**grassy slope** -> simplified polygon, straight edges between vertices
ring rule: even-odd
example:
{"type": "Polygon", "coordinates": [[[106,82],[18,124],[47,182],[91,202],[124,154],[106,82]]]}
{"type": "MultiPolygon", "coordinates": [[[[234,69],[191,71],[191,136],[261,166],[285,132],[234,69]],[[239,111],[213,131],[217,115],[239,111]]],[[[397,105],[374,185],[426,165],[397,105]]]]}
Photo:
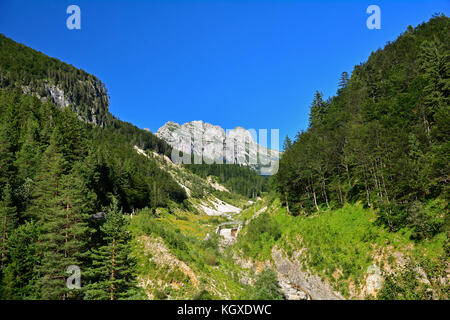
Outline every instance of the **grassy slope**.
{"type": "Polygon", "coordinates": [[[138,210],[131,220],[131,230],[134,236],[134,254],[138,261],[138,274],[148,296],[154,299],[187,299],[198,298],[201,291],[206,290],[209,298],[238,299],[247,289],[246,285],[241,284],[240,279],[248,273],[232,261],[232,252],[226,248],[222,251],[219,250],[218,239],[215,233],[218,224],[227,221],[225,217],[215,216],[209,216],[199,211],[198,204],[205,204],[217,198],[239,207],[246,205],[248,200],[242,196],[232,193],[218,191],[213,188],[203,179],[182,167],[174,165],[164,157],[147,152],[147,156],[157,160],[162,168],[168,172],[181,184],[190,190],[191,197],[182,206],[174,204],[166,208],[159,208],[154,211],[148,209],[138,210]],[[209,241],[205,239],[209,233],[209,241]]]}
{"type": "MultiPolygon", "coordinates": [[[[435,292],[435,297],[445,298],[448,294],[448,288],[433,280],[432,277],[446,274],[445,270],[448,259],[445,251],[447,238],[446,234],[439,234],[430,240],[415,242],[410,239],[410,230],[404,229],[396,233],[390,233],[384,228],[376,224],[373,210],[364,208],[361,204],[348,204],[341,209],[333,210],[324,210],[314,215],[307,217],[302,216],[294,217],[287,214],[285,208],[281,208],[279,200],[275,199],[270,204],[267,211],[249,224],[240,235],[236,247],[247,258],[263,261],[271,258],[271,250],[275,244],[284,249],[286,253],[292,257],[293,252],[306,248],[305,253],[301,256],[304,267],[329,280],[336,289],[349,298],[360,297],[365,285],[368,267],[375,263],[384,273],[384,277],[391,277],[396,273],[390,273],[398,269],[404,264],[407,271],[410,261],[413,268],[424,270],[428,277],[428,283],[423,285],[419,282],[416,289],[417,293],[409,296],[402,295],[386,296],[390,298],[429,298],[424,292],[429,288],[433,288],[435,292]]],[[[398,285],[402,285],[401,281],[407,281],[407,277],[393,277],[398,285]]],[[[420,278],[420,274],[416,274],[415,279],[420,278]]]]}
{"type": "Polygon", "coordinates": [[[146,290],[152,298],[187,299],[195,298],[203,290],[207,290],[212,298],[236,299],[244,296],[249,287],[239,282],[243,276],[252,277],[252,271],[239,266],[233,259],[234,254],[255,262],[270,261],[272,249],[275,245],[283,249],[292,259],[293,252],[303,250],[301,260],[305,268],[327,280],[348,299],[365,297],[364,292],[368,268],[372,265],[378,266],[384,273],[388,286],[378,297],[385,298],[428,298],[427,289],[432,288],[438,298],[448,297],[448,289],[432,279],[445,274],[447,235],[442,233],[429,240],[415,241],[410,240],[410,230],[405,228],[393,234],[375,222],[375,211],[358,204],[348,204],[337,210],[324,209],[311,216],[289,216],[278,199],[269,197],[250,205],[242,197],[213,190],[204,180],[186,170],[166,164],[166,170],[171,171],[179,182],[189,187],[196,197],[191,197],[188,204],[182,207],[176,205],[158,209],[154,212],[146,209],[137,212],[131,223],[131,228],[136,239],[134,252],[139,259],[139,276],[151,281],[146,290]],[[218,224],[227,220],[222,217],[212,217],[198,212],[194,205],[207,200],[215,196],[244,208],[241,213],[234,215],[234,220],[243,220],[245,226],[239,235],[237,243],[221,252],[214,232],[218,224]],[[189,268],[188,272],[177,265],[171,265],[152,257],[155,252],[147,249],[143,241],[154,247],[158,241],[162,242],[174,259],[184,263],[189,268]],[[416,283],[421,274],[414,274],[412,280],[408,278],[408,272],[400,272],[398,277],[391,277],[403,267],[407,271],[418,267],[428,275],[427,283],[416,283]],[[209,240],[204,240],[208,233],[213,236],[209,240]],[[409,291],[401,293],[401,288],[408,288],[409,291]],[[256,219],[252,219],[257,212],[261,212],[256,219]]]}
{"type": "Polygon", "coordinates": [[[224,221],[224,218],[208,216],[204,214],[197,214],[177,209],[175,213],[161,212],[156,217],[148,210],[142,210],[132,219],[131,228],[136,239],[142,239],[142,236],[161,240],[172,255],[177,259],[185,263],[198,279],[198,283],[189,278],[186,272],[181,272],[179,267],[174,267],[157,259],[152,259],[151,252],[146,252],[142,243],[135,241],[134,250],[139,262],[139,275],[153,280],[154,284],[146,288],[147,293],[153,294],[153,298],[162,299],[168,298],[173,299],[192,299],[203,290],[208,291],[212,298],[236,299],[244,292],[245,288],[239,281],[241,276],[247,272],[234,264],[229,251],[219,252],[217,238],[214,233],[218,224],[224,221]],[[207,234],[211,235],[210,240],[204,240],[207,234]],[[166,295],[159,293],[166,291],[166,295]],[[179,286],[180,282],[185,285],[179,286]]]}

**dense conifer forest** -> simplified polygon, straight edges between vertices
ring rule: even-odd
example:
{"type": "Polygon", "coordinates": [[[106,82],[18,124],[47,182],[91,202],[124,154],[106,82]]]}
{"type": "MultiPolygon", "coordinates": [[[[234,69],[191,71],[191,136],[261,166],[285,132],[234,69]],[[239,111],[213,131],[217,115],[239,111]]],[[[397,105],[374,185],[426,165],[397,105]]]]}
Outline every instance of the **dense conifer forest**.
{"type": "MultiPolygon", "coordinates": [[[[124,233],[120,237],[124,247],[116,246],[117,250],[127,250],[126,221],[120,222],[120,230],[109,231],[106,223],[101,227],[91,216],[98,212],[106,212],[119,216],[113,221],[124,219],[122,214],[115,214],[119,210],[129,213],[134,209],[149,207],[164,207],[170,202],[181,204],[186,197],[185,191],[164,171],[154,162],[142,160],[133,148],[133,143],[140,143],[145,146],[152,144],[146,141],[147,134],[143,131],[141,135],[134,134],[135,128],[125,123],[103,129],[80,121],[69,108],[58,109],[52,102],[42,103],[38,98],[13,90],[0,90],[0,156],[1,162],[0,187],[3,191],[0,206],[2,245],[1,259],[2,279],[1,291],[2,297],[14,299],[23,298],[68,298],[64,281],[66,268],[70,265],[86,266],[92,276],[90,282],[97,283],[105,271],[99,258],[108,258],[102,253],[112,241],[119,241],[109,232],[124,233]]],[[[131,262],[116,259],[117,271],[131,262]]],[[[95,291],[91,297],[102,297],[99,286],[95,291]]],[[[121,282],[130,275],[116,271],[116,275],[123,275],[123,279],[115,279],[121,282]]]]}
{"type": "Polygon", "coordinates": [[[247,166],[224,164],[189,164],[191,165],[184,165],[190,170],[201,177],[206,178],[209,176],[213,176],[217,178],[218,182],[226,186],[229,190],[250,198],[253,198],[259,196],[264,192],[269,191],[269,177],[260,175],[253,169],[247,166]]]}
{"type": "Polygon", "coordinates": [[[450,120],[450,19],[444,16],[435,16],[428,22],[414,28],[410,27],[395,41],[372,53],[367,62],[355,67],[351,75],[342,73],[337,94],[327,99],[317,90],[311,106],[309,128],[305,131],[299,132],[293,141],[286,139],[278,173],[275,177],[274,182],[288,211],[294,215],[307,215],[324,207],[342,207],[345,203],[360,201],[370,208],[379,208],[377,220],[394,232],[407,225],[414,229],[414,237],[419,239],[433,236],[448,227],[448,216],[442,213],[448,211],[449,188],[450,120]]]}

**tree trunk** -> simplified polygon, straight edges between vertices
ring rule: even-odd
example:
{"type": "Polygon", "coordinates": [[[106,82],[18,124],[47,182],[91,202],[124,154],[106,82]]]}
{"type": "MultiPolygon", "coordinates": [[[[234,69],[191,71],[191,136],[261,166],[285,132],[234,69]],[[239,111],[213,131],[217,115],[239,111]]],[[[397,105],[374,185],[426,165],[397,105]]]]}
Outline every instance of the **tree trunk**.
{"type": "Polygon", "coordinates": [[[368,189],[367,178],[365,171],[365,167],[364,166],[364,171],[363,171],[365,187],[366,192],[367,202],[368,206],[371,207],[369,191],[368,189]]]}
{"type": "Polygon", "coordinates": [[[114,287],[114,277],[115,259],[115,239],[113,239],[113,241],[112,248],[113,246],[112,255],[112,261],[111,278],[110,295],[110,300],[114,300],[114,292],[115,288],[114,287]]]}
{"type": "Polygon", "coordinates": [[[314,190],[313,191],[313,195],[315,206],[317,211],[319,211],[319,208],[317,202],[316,194],[314,190]]]}
{"type": "Polygon", "coordinates": [[[65,239],[65,244],[64,255],[67,259],[68,256],[68,254],[67,247],[68,241],[69,219],[69,211],[70,207],[68,203],[66,205],[66,222],[65,239]]]}
{"type": "Polygon", "coordinates": [[[342,205],[343,201],[343,197],[341,188],[340,183],[338,183],[338,187],[339,195],[340,202],[342,205]]]}
{"type": "Polygon", "coordinates": [[[290,214],[289,205],[288,201],[287,194],[285,194],[285,199],[287,211],[288,214],[290,214]]]}
{"type": "Polygon", "coordinates": [[[322,182],[322,186],[324,195],[326,202],[327,207],[330,208],[327,195],[325,187],[325,181],[323,177],[322,182]]]}
{"type": "Polygon", "coordinates": [[[2,247],[1,258],[0,265],[3,265],[4,258],[5,254],[5,250],[6,236],[6,229],[7,219],[6,212],[5,212],[3,224],[2,237],[2,247]]]}

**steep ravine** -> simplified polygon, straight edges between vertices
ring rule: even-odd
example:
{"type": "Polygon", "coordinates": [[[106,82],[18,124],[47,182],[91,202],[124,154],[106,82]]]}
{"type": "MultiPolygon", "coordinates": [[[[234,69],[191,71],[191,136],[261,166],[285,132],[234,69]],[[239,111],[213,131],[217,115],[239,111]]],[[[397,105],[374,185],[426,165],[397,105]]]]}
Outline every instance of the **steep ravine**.
{"type": "Polygon", "coordinates": [[[272,258],[274,267],[280,278],[287,282],[290,286],[300,292],[305,293],[306,297],[316,300],[343,300],[344,298],[341,294],[332,289],[331,285],[327,281],[323,281],[319,276],[310,273],[304,270],[298,258],[300,257],[301,252],[296,251],[290,260],[284,253],[284,252],[275,245],[272,250],[272,258]]]}
{"type": "MultiPolygon", "coordinates": [[[[284,254],[282,250],[274,246],[272,253],[272,258],[273,262],[267,262],[263,265],[270,265],[277,273],[280,286],[286,300],[340,300],[345,298],[342,295],[334,291],[328,283],[321,280],[321,278],[315,275],[312,275],[302,269],[301,264],[297,260],[293,262],[284,254]]],[[[252,220],[256,218],[262,213],[267,210],[267,206],[264,206],[254,213],[245,223],[234,219],[233,215],[230,215],[230,221],[222,224],[217,227],[216,233],[222,236],[221,247],[228,246],[235,242],[240,231],[246,225],[252,220]]],[[[261,263],[255,263],[251,261],[247,261],[243,262],[236,254],[235,256],[236,262],[245,267],[250,268],[258,272],[262,269],[261,263]]],[[[298,253],[294,258],[295,260],[298,256],[298,253]]]]}

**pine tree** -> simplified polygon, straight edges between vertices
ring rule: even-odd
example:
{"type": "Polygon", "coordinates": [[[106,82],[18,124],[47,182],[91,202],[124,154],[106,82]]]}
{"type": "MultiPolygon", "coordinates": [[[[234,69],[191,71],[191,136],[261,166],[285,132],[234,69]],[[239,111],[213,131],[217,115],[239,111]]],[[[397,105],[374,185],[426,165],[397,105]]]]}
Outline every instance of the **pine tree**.
{"type": "Polygon", "coordinates": [[[424,103],[426,107],[424,115],[424,123],[428,132],[430,132],[430,128],[434,122],[434,114],[442,107],[448,108],[450,101],[449,94],[450,96],[450,56],[443,46],[435,41],[425,41],[422,43],[419,60],[424,79],[426,83],[424,90],[425,96],[424,103]]]}
{"type": "Polygon", "coordinates": [[[283,150],[289,150],[292,146],[292,142],[290,138],[288,137],[290,136],[286,136],[286,137],[283,144],[283,150]]]}
{"type": "Polygon", "coordinates": [[[86,244],[89,231],[87,224],[89,205],[88,191],[76,169],[68,174],[64,174],[67,163],[62,154],[57,151],[55,133],[51,138],[51,143],[43,155],[41,167],[37,176],[34,197],[34,208],[42,230],[39,237],[39,249],[41,256],[41,264],[38,269],[40,275],[39,284],[42,299],[65,299],[77,297],[81,294],[77,291],[69,291],[65,284],[69,274],[65,274],[68,266],[75,265],[81,268],[84,266],[84,253],[87,252],[86,244]]]}
{"type": "Polygon", "coordinates": [[[7,111],[4,117],[4,119],[0,119],[0,188],[3,188],[7,183],[11,181],[15,172],[14,161],[15,160],[14,155],[16,145],[14,137],[15,136],[13,124],[11,121],[12,112],[10,109],[13,107],[8,107],[7,111]]]}
{"type": "Polygon", "coordinates": [[[312,128],[320,124],[324,118],[325,115],[327,110],[327,105],[325,101],[323,101],[323,96],[321,92],[317,91],[316,92],[313,101],[310,108],[309,125],[312,128]]]}
{"type": "Polygon", "coordinates": [[[3,280],[0,286],[0,298],[11,300],[35,298],[39,296],[36,294],[35,277],[35,266],[39,264],[39,259],[37,252],[38,228],[36,224],[32,222],[25,222],[13,231],[9,237],[7,242],[8,252],[8,265],[5,267],[3,280]]]}
{"type": "Polygon", "coordinates": [[[118,206],[118,202],[114,197],[104,223],[100,229],[102,233],[105,244],[96,249],[92,249],[92,269],[88,272],[92,282],[87,286],[85,298],[96,300],[109,300],[124,299],[130,296],[135,284],[135,260],[130,257],[131,250],[131,246],[129,242],[131,236],[128,230],[129,223],[118,206]]]}
{"type": "Polygon", "coordinates": [[[17,217],[16,208],[13,203],[11,186],[8,183],[3,190],[3,194],[0,203],[0,225],[1,247],[0,266],[0,270],[3,269],[7,259],[7,241],[9,236],[17,226],[17,217]]]}
{"type": "Polygon", "coordinates": [[[341,76],[339,80],[338,87],[338,94],[342,92],[342,90],[346,88],[348,85],[350,80],[349,75],[346,71],[345,71],[341,73],[341,76]]]}
{"type": "Polygon", "coordinates": [[[17,169],[17,179],[21,184],[26,178],[30,178],[34,177],[35,173],[40,157],[41,152],[38,140],[39,130],[39,125],[37,121],[34,117],[29,117],[24,128],[25,132],[22,144],[19,151],[17,152],[16,159],[14,163],[17,169]]]}

